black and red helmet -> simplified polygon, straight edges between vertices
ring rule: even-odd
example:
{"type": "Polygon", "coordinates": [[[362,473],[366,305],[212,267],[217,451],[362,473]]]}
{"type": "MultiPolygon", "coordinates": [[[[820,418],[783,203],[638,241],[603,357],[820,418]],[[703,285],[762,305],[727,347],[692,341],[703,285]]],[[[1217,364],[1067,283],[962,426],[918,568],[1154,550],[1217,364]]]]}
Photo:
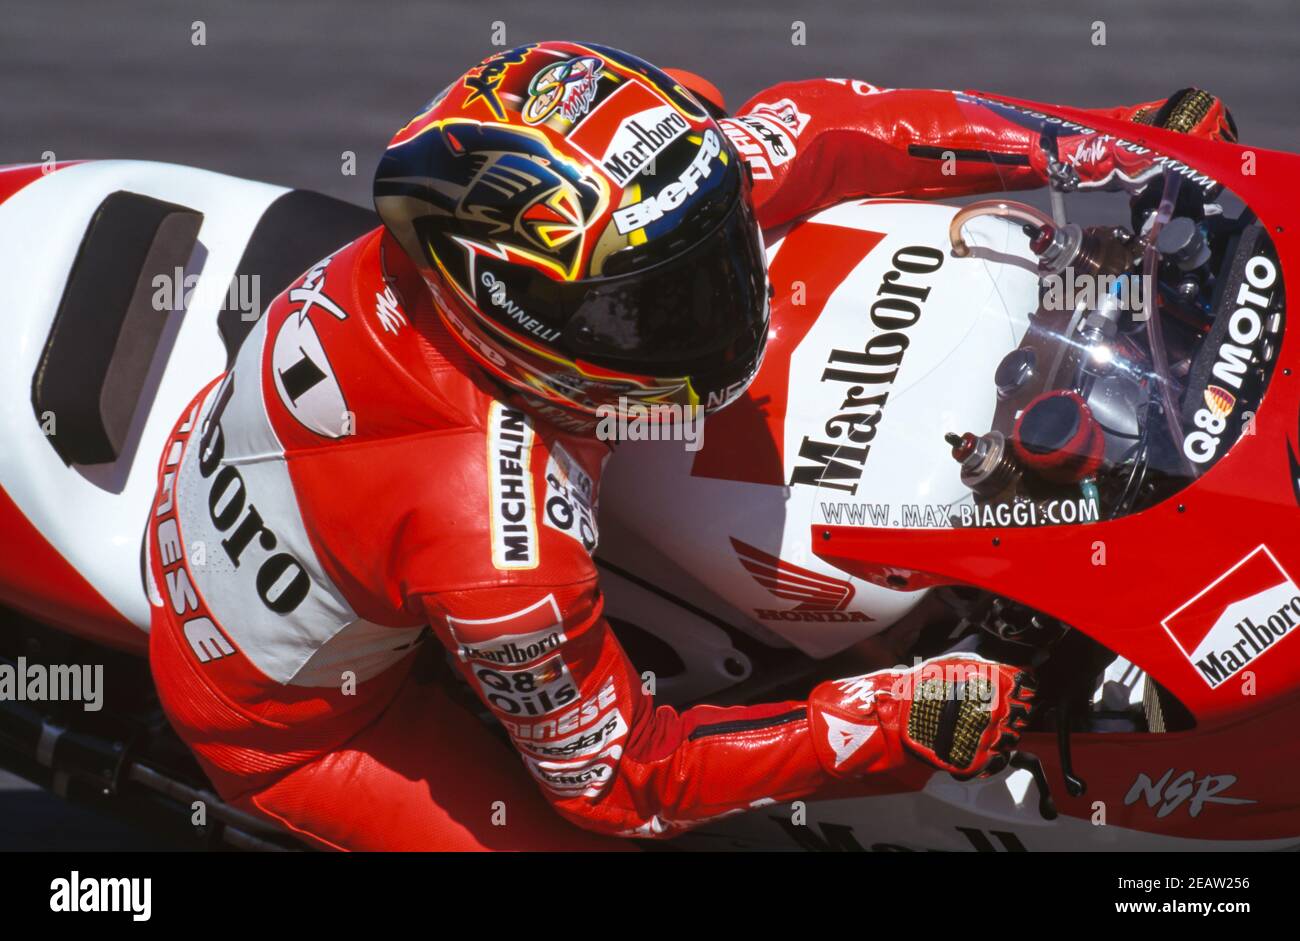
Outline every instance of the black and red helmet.
{"type": "Polygon", "coordinates": [[[635,57],[599,45],[547,41],[493,54],[447,88],[393,138],[376,172],[375,204],[385,224],[419,268],[450,331],[482,366],[510,385],[561,406],[593,415],[602,406],[630,402],[720,408],[738,396],[759,368],[768,327],[768,291],[764,251],[750,201],[748,170],[705,107],[667,74],[635,57]]]}

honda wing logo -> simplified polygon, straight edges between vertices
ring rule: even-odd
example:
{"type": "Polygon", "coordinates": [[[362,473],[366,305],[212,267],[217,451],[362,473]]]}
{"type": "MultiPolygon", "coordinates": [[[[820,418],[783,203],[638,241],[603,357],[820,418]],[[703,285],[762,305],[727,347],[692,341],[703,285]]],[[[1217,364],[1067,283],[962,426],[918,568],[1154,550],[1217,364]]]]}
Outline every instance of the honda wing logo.
{"type": "Polygon", "coordinates": [[[781,601],[795,602],[795,607],[783,610],[760,608],[754,611],[760,620],[814,621],[873,621],[861,611],[845,611],[856,592],[850,582],[809,570],[782,560],[733,537],[730,541],[740,563],[757,583],[781,601]]]}

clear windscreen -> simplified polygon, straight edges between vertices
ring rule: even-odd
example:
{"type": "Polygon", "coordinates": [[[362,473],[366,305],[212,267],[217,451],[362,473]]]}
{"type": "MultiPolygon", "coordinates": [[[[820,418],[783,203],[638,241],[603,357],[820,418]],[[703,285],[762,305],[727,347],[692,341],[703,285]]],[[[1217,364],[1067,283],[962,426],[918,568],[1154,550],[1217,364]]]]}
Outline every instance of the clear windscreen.
{"type": "MultiPolygon", "coordinates": [[[[833,473],[820,474],[812,522],[892,527],[1071,525],[1113,519],[1141,511],[1174,496],[1226,457],[1251,426],[1271,376],[1284,327],[1284,296],[1279,262],[1266,231],[1236,195],[1195,168],[1157,154],[1107,181],[1081,180],[1070,170],[1070,154],[1093,139],[1077,125],[973,96],[960,99],[973,129],[989,126],[991,113],[1031,130],[1055,181],[1051,187],[1025,188],[1035,178],[1027,162],[993,138],[959,158],[984,164],[991,192],[943,202],[954,209],[941,243],[946,263],[936,274],[960,289],[931,291],[947,309],[923,311],[965,338],[941,357],[927,357],[922,344],[948,342],[917,331],[903,341],[906,352],[894,366],[876,415],[844,428],[832,451],[818,456],[826,468],[848,465],[854,430],[870,430],[869,449],[851,494],[833,473]]],[[[905,321],[897,317],[871,326],[866,352],[892,348],[881,336],[905,321]]],[[[907,283],[905,271],[883,279],[896,286],[907,283]]]]}

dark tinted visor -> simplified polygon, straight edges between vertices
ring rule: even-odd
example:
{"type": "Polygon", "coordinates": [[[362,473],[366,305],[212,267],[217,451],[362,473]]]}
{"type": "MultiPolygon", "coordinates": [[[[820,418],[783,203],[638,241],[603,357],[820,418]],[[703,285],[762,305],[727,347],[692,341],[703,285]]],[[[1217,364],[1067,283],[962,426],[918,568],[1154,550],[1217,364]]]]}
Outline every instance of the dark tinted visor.
{"type": "Polygon", "coordinates": [[[607,257],[604,268],[614,274],[575,281],[558,281],[530,268],[479,256],[474,280],[480,311],[510,330],[530,333],[568,358],[624,374],[673,381],[687,378],[700,403],[711,411],[731,401],[751,379],[759,366],[768,328],[768,289],[764,248],[749,197],[748,177],[737,171],[731,181],[694,205],[688,218],[675,224],[673,231],[607,257]]]}
{"type": "Polygon", "coordinates": [[[751,356],[762,343],[767,329],[767,283],[761,238],[748,199],[738,198],[714,229],[688,250],[667,261],[629,274],[559,285],[567,315],[561,346],[574,356],[596,364],[653,375],[689,375],[716,370],[729,361],[751,356]]]}

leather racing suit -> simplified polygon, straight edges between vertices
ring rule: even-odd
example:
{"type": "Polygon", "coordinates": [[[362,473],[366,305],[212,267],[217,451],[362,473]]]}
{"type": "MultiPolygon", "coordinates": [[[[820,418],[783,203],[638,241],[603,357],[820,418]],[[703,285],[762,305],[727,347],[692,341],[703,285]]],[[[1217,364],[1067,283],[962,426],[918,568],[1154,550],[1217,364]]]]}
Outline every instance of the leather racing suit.
{"type": "MultiPolygon", "coordinates": [[[[385,230],[379,227],[323,260],[275,299],[244,343],[230,372],[209,382],[180,417],[162,459],[148,548],[154,605],[151,659],[165,711],[225,799],[275,819],[323,846],[371,848],[596,845],[526,804],[537,792],[518,789],[489,736],[445,693],[411,687],[415,650],[432,635],[506,729],[541,793],[565,819],[608,835],[662,836],[709,818],[822,791],[836,779],[916,762],[880,735],[848,761],[836,720],[813,721],[843,693],[829,684],[807,702],[679,711],[655,704],[604,618],[595,564],[597,495],[608,446],[540,413],[483,377],[447,333],[419,276],[385,230]],[[508,840],[476,822],[513,801],[526,819],[508,840]]],[[[753,170],[757,216],[766,231],[851,196],[943,197],[1043,184],[1036,132],[996,110],[975,111],[949,91],[883,90],[858,81],[815,80],[782,84],[761,93],[721,126],[753,170]]],[[[1093,148],[1081,176],[1101,180],[1122,158],[1093,148]]],[[[1106,112],[1139,119],[1159,102],[1106,112]]]]}

